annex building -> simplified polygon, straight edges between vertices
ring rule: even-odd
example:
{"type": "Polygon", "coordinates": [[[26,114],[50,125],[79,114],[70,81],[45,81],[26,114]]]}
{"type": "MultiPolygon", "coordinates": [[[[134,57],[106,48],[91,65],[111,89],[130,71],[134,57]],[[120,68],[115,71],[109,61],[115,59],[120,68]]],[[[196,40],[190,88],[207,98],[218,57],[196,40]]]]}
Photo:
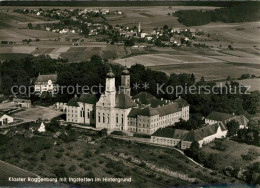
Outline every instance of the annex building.
{"type": "Polygon", "coordinates": [[[178,147],[182,149],[186,149],[191,146],[192,142],[197,141],[201,147],[204,145],[213,141],[217,138],[225,138],[227,135],[227,129],[226,124],[232,120],[238,121],[240,128],[246,128],[249,120],[243,115],[237,115],[218,112],[212,111],[205,119],[205,126],[197,129],[188,131],[188,130],[175,129],[172,127],[158,129],[156,132],[151,135],[151,142],[157,144],[178,147]]]}
{"type": "Polygon", "coordinates": [[[57,80],[57,74],[49,74],[43,75],[39,74],[39,75],[36,79],[34,83],[35,94],[36,93],[38,93],[40,95],[49,93],[52,94],[58,90],[58,85],[56,84],[57,80]]]}
{"type": "Polygon", "coordinates": [[[175,101],[160,99],[158,99],[154,96],[148,93],[144,92],[139,93],[135,96],[131,96],[130,83],[130,76],[126,67],[122,73],[120,90],[117,92],[115,85],[115,76],[111,68],[106,77],[106,83],[105,92],[98,98],[92,94],[83,94],[79,97],[76,96],[69,101],[67,105],[66,116],[66,121],[69,122],[80,123],[88,125],[92,124],[97,128],[105,128],[109,130],[118,130],[135,133],[139,133],[151,135],[159,129],[172,125],[181,118],[185,120],[189,120],[189,104],[181,98],[176,99],[175,101]]]}

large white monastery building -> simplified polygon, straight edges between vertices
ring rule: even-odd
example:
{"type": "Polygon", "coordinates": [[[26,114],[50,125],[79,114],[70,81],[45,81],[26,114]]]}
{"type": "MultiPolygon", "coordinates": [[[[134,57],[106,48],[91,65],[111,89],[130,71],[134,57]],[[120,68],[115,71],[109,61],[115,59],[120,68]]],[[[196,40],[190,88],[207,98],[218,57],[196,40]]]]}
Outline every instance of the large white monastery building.
{"type": "Polygon", "coordinates": [[[148,93],[144,92],[139,93],[135,96],[131,96],[130,83],[130,76],[128,70],[125,68],[122,73],[120,90],[116,92],[115,81],[115,76],[112,71],[112,69],[107,73],[106,80],[106,85],[105,92],[101,95],[99,99],[93,94],[83,94],[79,97],[74,97],[69,101],[66,113],[68,122],[80,123],[88,125],[91,124],[100,129],[105,128],[109,130],[118,130],[135,133],[152,134],[160,128],[163,128],[172,125],[181,118],[185,120],[189,120],[189,105],[184,99],[179,98],[174,101],[169,100],[159,99],[148,93]]]}

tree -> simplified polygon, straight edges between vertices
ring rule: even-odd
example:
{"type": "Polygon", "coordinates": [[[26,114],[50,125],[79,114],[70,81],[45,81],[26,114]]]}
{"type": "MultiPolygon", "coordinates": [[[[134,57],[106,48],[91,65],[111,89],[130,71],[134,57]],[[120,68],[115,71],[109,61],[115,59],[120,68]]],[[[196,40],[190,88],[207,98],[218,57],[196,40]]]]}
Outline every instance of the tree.
{"type": "Polygon", "coordinates": [[[102,129],[99,133],[100,133],[100,137],[107,136],[108,132],[107,134],[107,129],[106,128],[102,129]]]}
{"type": "Polygon", "coordinates": [[[87,26],[86,25],[82,25],[81,30],[82,30],[82,34],[86,37],[88,36],[90,31],[89,30],[87,26]]]}
{"type": "Polygon", "coordinates": [[[185,150],[185,154],[189,156],[190,157],[195,158],[193,159],[197,159],[200,151],[200,147],[198,142],[197,141],[193,141],[195,142],[192,142],[191,146],[189,146],[191,147],[185,150]]]}
{"type": "Polygon", "coordinates": [[[130,47],[135,45],[134,40],[132,37],[131,39],[127,39],[124,43],[125,46],[130,46],[130,47]]]}
{"type": "Polygon", "coordinates": [[[228,45],[228,47],[230,50],[234,50],[234,48],[230,45],[228,45]]]}
{"type": "Polygon", "coordinates": [[[54,169],[53,172],[56,176],[58,178],[62,178],[67,177],[66,171],[65,171],[64,167],[59,167],[61,168],[54,169]]]}
{"type": "Polygon", "coordinates": [[[154,42],[155,45],[157,46],[161,46],[162,44],[160,39],[158,37],[154,42]]]}
{"type": "Polygon", "coordinates": [[[226,135],[231,136],[232,136],[236,135],[239,128],[239,123],[237,121],[233,120],[232,120],[226,124],[228,130],[228,134],[226,135]]]}
{"type": "Polygon", "coordinates": [[[102,62],[102,58],[98,55],[97,54],[92,56],[91,55],[90,62],[93,63],[101,63],[102,62]]]}
{"type": "Polygon", "coordinates": [[[260,92],[258,91],[255,91],[251,92],[248,96],[247,94],[244,98],[244,101],[243,105],[244,109],[248,111],[251,114],[255,114],[260,112],[260,92]]]}
{"type": "Polygon", "coordinates": [[[61,123],[57,120],[53,119],[54,120],[50,120],[52,121],[48,124],[46,124],[46,130],[53,132],[55,132],[60,129],[61,129],[60,124],[61,123]]]}
{"type": "Polygon", "coordinates": [[[169,29],[168,25],[164,25],[163,28],[164,31],[169,29]]]}
{"type": "Polygon", "coordinates": [[[205,161],[205,165],[206,167],[214,169],[216,166],[217,160],[216,155],[212,154],[210,154],[210,155],[205,161]]]}
{"type": "Polygon", "coordinates": [[[28,23],[27,26],[30,30],[31,29],[33,28],[32,23],[28,23]]]}

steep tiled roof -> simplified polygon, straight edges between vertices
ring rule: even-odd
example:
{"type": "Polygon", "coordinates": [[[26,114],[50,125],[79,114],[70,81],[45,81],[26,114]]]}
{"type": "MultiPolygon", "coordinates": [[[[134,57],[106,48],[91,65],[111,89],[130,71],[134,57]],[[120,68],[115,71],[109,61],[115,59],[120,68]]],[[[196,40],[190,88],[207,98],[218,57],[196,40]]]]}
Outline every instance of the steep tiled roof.
{"type": "Polygon", "coordinates": [[[219,126],[218,124],[213,124],[211,125],[207,125],[201,128],[195,130],[191,130],[184,139],[186,141],[190,141],[190,142],[202,140],[203,138],[207,137],[216,133],[219,126]]]}
{"type": "Polygon", "coordinates": [[[239,115],[241,116],[237,116],[235,119],[239,122],[240,125],[248,125],[246,124],[250,121],[243,115],[239,115]]]}
{"type": "Polygon", "coordinates": [[[223,121],[236,117],[236,115],[230,114],[219,112],[214,111],[212,112],[205,118],[208,119],[219,121],[223,121]]]}
{"type": "Polygon", "coordinates": [[[153,116],[159,114],[159,112],[155,109],[149,106],[146,107],[140,110],[139,114],[137,115],[148,116],[153,116]]]}
{"type": "Polygon", "coordinates": [[[227,128],[223,122],[219,122],[218,124],[220,127],[222,131],[226,131],[227,129],[227,128]]]}
{"type": "Polygon", "coordinates": [[[133,118],[137,118],[137,115],[140,113],[141,109],[142,108],[132,108],[128,115],[128,117],[133,118]]]}
{"type": "Polygon", "coordinates": [[[116,96],[116,107],[119,108],[125,109],[135,107],[136,105],[136,104],[128,95],[121,92],[119,93],[117,93],[116,96]]]}
{"type": "Polygon", "coordinates": [[[79,97],[78,102],[86,103],[91,104],[96,104],[98,100],[96,96],[97,95],[91,94],[81,94],[80,99],[79,97]]]}
{"type": "Polygon", "coordinates": [[[57,74],[50,74],[46,75],[39,75],[36,80],[35,83],[36,84],[40,84],[48,82],[50,79],[52,82],[56,82],[57,80],[57,74]]]}
{"type": "Polygon", "coordinates": [[[72,106],[79,107],[78,102],[86,103],[91,104],[96,104],[96,103],[98,100],[96,96],[97,95],[91,94],[81,94],[81,96],[79,97],[74,97],[71,99],[69,101],[67,105],[70,106],[72,106]]]}
{"type": "Polygon", "coordinates": [[[133,111],[129,117],[136,117],[138,115],[147,116],[151,116],[159,114],[159,116],[163,116],[177,112],[182,110],[179,107],[178,103],[174,102],[173,102],[154,108],[151,106],[150,105],[143,108],[139,108],[139,110],[133,110],[133,111]],[[134,114],[136,115],[131,115],[134,114]]]}
{"type": "Polygon", "coordinates": [[[177,139],[181,139],[185,137],[189,132],[190,131],[185,130],[170,128],[161,128],[159,129],[151,135],[153,136],[160,137],[172,138],[177,139]]]}
{"type": "Polygon", "coordinates": [[[153,136],[162,137],[170,138],[173,138],[174,134],[174,129],[172,128],[161,128],[159,129],[155,132],[151,135],[153,136]]]}
{"type": "Polygon", "coordinates": [[[162,106],[160,106],[156,108],[155,108],[159,113],[160,116],[164,116],[170,114],[180,111],[179,105],[177,103],[173,102],[173,103],[162,106]]]}
{"type": "Polygon", "coordinates": [[[145,92],[141,92],[136,95],[131,98],[134,99],[138,99],[141,104],[150,104],[150,99],[155,99],[157,98],[149,93],[145,92]]]}
{"type": "Polygon", "coordinates": [[[186,106],[190,106],[189,105],[186,100],[182,99],[180,96],[178,99],[174,100],[174,102],[178,103],[179,107],[181,108],[186,106]]]}
{"type": "Polygon", "coordinates": [[[78,100],[78,97],[74,97],[68,101],[67,105],[70,106],[79,107],[78,102],[77,104],[78,100]]]}

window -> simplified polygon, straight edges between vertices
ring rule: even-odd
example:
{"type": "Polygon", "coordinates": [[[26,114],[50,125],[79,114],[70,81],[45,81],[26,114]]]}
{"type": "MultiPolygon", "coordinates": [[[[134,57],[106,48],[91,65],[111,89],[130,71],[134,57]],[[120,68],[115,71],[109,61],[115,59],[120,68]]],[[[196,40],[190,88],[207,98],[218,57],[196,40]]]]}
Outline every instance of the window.
{"type": "Polygon", "coordinates": [[[87,116],[89,120],[90,117],[90,112],[88,108],[88,115],[87,116]]]}
{"type": "Polygon", "coordinates": [[[100,117],[100,113],[98,113],[98,122],[102,121],[101,120],[100,117]]]}
{"type": "Polygon", "coordinates": [[[116,123],[118,123],[118,114],[116,114],[116,123]]]}
{"type": "Polygon", "coordinates": [[[103,112],[103,123],[105,123],[105,114],[103,112]]]}
{"type": "Polygon", "coordinates": [[[124,121],[123,115],[122,113],[122,125],[124,121]]]}

